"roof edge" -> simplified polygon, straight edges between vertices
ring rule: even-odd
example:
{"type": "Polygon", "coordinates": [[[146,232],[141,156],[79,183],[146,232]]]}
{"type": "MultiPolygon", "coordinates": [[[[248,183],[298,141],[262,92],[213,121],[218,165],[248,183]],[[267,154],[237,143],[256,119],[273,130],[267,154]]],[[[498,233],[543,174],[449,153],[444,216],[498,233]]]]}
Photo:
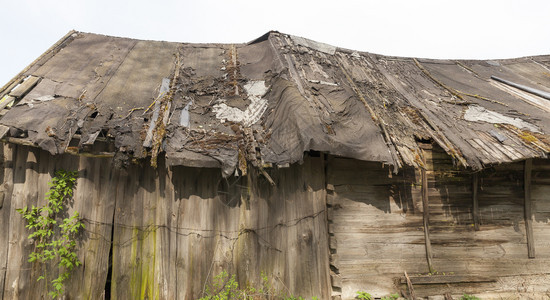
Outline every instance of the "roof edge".
{"type": "Polygon", "coordinates": [[[279,33],[281,32],[275,30],[271,30],[261,36],[245,44],[250,45],[265,41],[266,40],[270,37],[271,34],[275,33],[279,33]]]}
{"type": "Polygon", "coordinates": [[[43,53],[15,76],[0,89],[0,99],[22,80],[23,75],[32,67],[41,60],[47,55],[52,52],[75,34],[80,33],[74,29],[71,30],[43,53]]]}

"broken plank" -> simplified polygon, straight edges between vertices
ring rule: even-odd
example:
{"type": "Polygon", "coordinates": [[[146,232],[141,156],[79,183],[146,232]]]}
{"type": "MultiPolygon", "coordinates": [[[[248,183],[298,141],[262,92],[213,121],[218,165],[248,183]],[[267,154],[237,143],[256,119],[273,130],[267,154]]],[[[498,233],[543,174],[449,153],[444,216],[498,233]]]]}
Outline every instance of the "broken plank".
{"type": "Polygon", "coordinates": [[[9,96],[11,96],[17,98],[21,98],[31,90],[40,80],[40,78],[35,76],[30,76],[29,78],[24,81],[17,87],[13,90],[9,92],[9,96]]]}
{"type": "Polygon", "coordinates": [[[410,279],[410,278],[405,270],[404,274],[406,281],[407,286],[409,291],[409,299],[416,299],[416,296],[414,291],[413,284],[410,279]]]}
{"type": "Polygon", "coordinates": [[[15,100],[16,100],[15,97],[6,95],[6,96],[3,97],[1,101],[0,99],[0,110],[4,109],[7,106],[15,100]]]}
{"type": "MultiPolygon", "coordinates": [[[[170,79],[166,78],[163,78],[162,81],[158,96],[151,105],[154,103],[153,115],[150,122],[146,137],[143,143],[143,147],[152,147],[153,133],[160,111],[160,105],[161,107],[160,101],[163,96],[169,91],[170,85],[170,79]]],[[[150,109],[148,108],[144,113],[145,113],[150,109]]]]}

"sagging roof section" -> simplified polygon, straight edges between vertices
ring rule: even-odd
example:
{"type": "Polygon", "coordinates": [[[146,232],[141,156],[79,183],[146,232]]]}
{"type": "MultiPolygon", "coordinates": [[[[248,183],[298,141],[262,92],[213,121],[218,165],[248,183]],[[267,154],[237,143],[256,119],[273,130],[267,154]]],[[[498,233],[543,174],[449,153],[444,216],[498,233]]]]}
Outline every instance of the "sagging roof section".
{"type": "Polygon", "coordinates": [[[438,144],[462,166],[477,169],[488,165],[546,156],[550,150],[549,100],[544,97],[550,90],[550,56],[544,56],[492,61],[455,61],[389,57],[343,49],[302,38],[272,31],[248,44],[192,44],[134,40],[72,31],[4,87],[0,94],[2,113],[0,123],[7,139],[41,147],[53,154],[68,152],[77,153],[114,154],[121,163],[150,156],[153,164],[161,153],[165,153],[168,164],[201,167],[221,167],[226,177],[238,169],[245,174],[247,163],[261,168],[273,164],[281,166],[300,161],[305,151],[314,150],[361,160],[382,162],[399,168],[405,165],[423,167],[419,141],[431,141],[438,144]],[[111,146],[97,147],[101,142],[111,146]]]}

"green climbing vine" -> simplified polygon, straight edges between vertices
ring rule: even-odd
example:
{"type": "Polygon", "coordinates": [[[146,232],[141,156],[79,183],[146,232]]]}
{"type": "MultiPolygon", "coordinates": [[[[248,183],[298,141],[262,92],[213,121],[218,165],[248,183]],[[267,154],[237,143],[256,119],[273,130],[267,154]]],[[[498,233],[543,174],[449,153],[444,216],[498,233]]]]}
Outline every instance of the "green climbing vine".
{"type": "MultiPolygon", "coordinates": [[[[58,298],[64,293],[64,281],[69,278],[71,270],[81,265],[76,253],[76,238],[80,229],[86,227],[79,218],[79,214],[75,211],[73,215],[69,216],[67,210],[67,202],[72,199],[77,177],[77,172],[73,171],[69,171],[59,170],[48,184],[50,188],[46,195],[47,205],[40,207],[35,207],[34,204],[30,210],[27,206],[17,210],[27,222],[26,226],[31,232],[27,238],[34,241],[35,249],[29,256],[28,262],[34,262],[45,263],[49,261],[53,261],[57,264],[59,271],[59,276],[51,281],[51,288],[49,295],[53,298],[58,298]]],[[[38,278],[38,280],[50,280],[46,269],[43,275],[38,278]]]]}

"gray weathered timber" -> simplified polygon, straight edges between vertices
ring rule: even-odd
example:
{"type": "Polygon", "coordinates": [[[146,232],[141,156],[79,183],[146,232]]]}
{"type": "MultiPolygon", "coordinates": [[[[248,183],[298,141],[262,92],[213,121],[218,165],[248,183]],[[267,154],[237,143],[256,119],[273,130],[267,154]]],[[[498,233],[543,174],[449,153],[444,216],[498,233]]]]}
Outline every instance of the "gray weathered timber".
{"type": "Polygon", "coordinates": [[[535,258],[535,248],[534,244],[535,242],[533,232],[533,215],[531,193],[531,187],[532,159],[527,159],[524,164],[524,212],[525,222],[528,253],[528,258],[535,258]]]}
{"type": "MultiPolygon", "coordinates": [[[[30,148],[23,146],[3,145],[4,153],[13,153],[11,157],[5,156],[3,172],[4,172],[3,185],[8,193],[13,185],[13,192],[6,195],[10,205],[2,208],[8,208],[9,216],[3,215],[2,222],[9,222],[9,234],[4,235],[10,239],[5,245],[10,245],[7,257],[10,261],[2,274],[6,279],[3,290],[6,298],[17,297],[35,299],[47,296],[48,291],[51,287],[45,285],[45,281],[36,282],[36,278],[41,275],[47,270],[47,279],[51,280],[56,277],[58,273],[56,267],[50,263],[45,267],[40,267],[37,263],[32,264],[27,262],[28,256],[33,248],[31,243],[26,239],[29,233],[25,228],[21,217],[14,209],[26,206],[45,204],[45,194],[48,189],[48,183],[56,169],[78,170],[79,165],[84,167],[80,172],[75,198],[69,213],[77,210],[85,220],[96,219],[103,219],[96,216],[97,211],[105,208],[109,211],[109,205],[98,205],[98,193],[94,193],[102,186],[108,188],[109,176],[100,176],[104,179],[103,186],[99,180],[99,174],[89,176],[85,173],[94,171],[93,165],[98,169],[102,164],[94,164],[87,158],[83,158],[79,164],[78,158],[67,155],[56,157],[35,148],[30,148]]],[[[79,291],[84,298],[99,298],[105,286],[105,279],[108,264],[100,261],[108,259],[110,229],[101,231],[94,228],[94,224],[86,224],[89,231],[84,234],[85,237],[90,237],[89,232],[99,235],[83,239],[82,249],[78,256],[86,266],[75,270],[72,275],[74,279],[67,286],[67,294],[73,294],[72,290],[79,291]],[[96,244],[102,245],[97,250],[96,244]]],[[[104,197],[100,200],[107,202],[108,197],[104,197]]],[[[110,210],[112,216],[112,206],[110,210]]]]}
{"type": "Polygon", "coordinates": [[[411,199],[411,191],[415,189],[420,197],[420,179],[416,185],[410,186],[415,180],[415,174],[411,170],[395,175],[390,173],[390,169],[379,163],[360,162],[352,159],[331,157],[327,162],[327,185],[334,189],[333,194],[326,201],[332,203],[333,208],[331,225],[335,241],[334,246],[339,259],[338,268],[342,282],[341,292],[343,300],[356,297],[356,291],[368,289],[368,292],[376,296],[382,296],[397,291],[393,284],[393,279],[398,278],[406,271],[411,274],[426,272],[427,268],[423,229],[422,208],[421,197],[411,199]]]}
{"type": "Polygon", "coordinates": [[[32,190],[37,184],[35,180],[36,162],[34,154],[27,149],[22,149],[17,146],[13,157],[14,163],[13,174],[13,188],[11,206],[9,213],[8,254],[8,261],[7,265],[4,286],[4,298],[10,299],[25,298],[32,298],[33,286],[36,280],[31,279],[31,264],[27,263],[27,257],[31,249],[27,239],[28,232],[25,228],[25,224],[23,220],[15,210],[24,206],[36,205],[37,200],[32,190]]]}
{"type": "MultiPolygon", "coordinates": [[[[524,162],[496,166],[477,173],[478,179],[477,195],[479,210],[479,230],[475,229],[472,203],[474,187],[471,171],[455,167],[451,159],[439,146],[430,151],[424,151],[426,159],[430,218],[429,222],[430,238],[433,254],[433,267],[440,278],[431,284],[415,286],[417,296],[442,295],[449,291],[454,291],[511,293],[521,286],[521,282],[529,282],[533,292],[540,293],[546,291],[538,280],[549,284],[547,271],[550,267],[550,230],[548,222],[550,218],[550,163],[546,160],[536,160],[533,164],[531,184],[533,223],[534,244],[539,250],[535,259],[527,259],[524,207],[524,162]],[[476,277],[495,279],[495,282],[462,282],[476,277]],[[450,273],[447,283],[443,282],[450,273]]],[[[334,245],[338,258],[338,268],[342,281],[342,299],[354,298],[356,291],[366,289],[375,296],[383,296],[396,291],[406,289],[406,285],[393,286],[393,281],[402,277],[405,270],[411,275],[426,274],[427,266],[424,242],[421,179],[421,171],[407,170],[395,175],[377,163],[360,162],[352,159],[334,158],[327,161],[327,189],[335,190],[333,195],[328,195],[327,202],[333,206],[331,232],[338,241],[334,245]]]]}
{"type": "Polygon", "coordinates": [[[457,283],[466,283],[489,282],[493,282],[497,281],[493,278],[488,278],[477,276],[466,276],[444,275],[431,275],[429,276],[410,276],[410,278],[405,277],[401,279],[401,284],[408,284],[407,280],[410,280],[412,284],[436,284],[457,283]]]}
{"type": "MultiPolygon", "coordinates": [[[[429,274],[430,273],[434,272],[433,264],[432,263],[433,255],[429,233],[429,214],[430,216],[428,190],[429,188],[427,174],[425,169],[421,169],[421,185],[422,202],[423,218],[424,240],[425,238],[426,256],[429,274]]],[[[421,151],[424,152],[424,150],[421,151]]],[[[425,159],[424,162],[425,165],[425,159]]]]}
{"type": "Polygon", "coordinates": [[[0,182],[2,182],[1,191],[3,199],[3,204],[0,210],[0,299],[4,299],[4,290],[8,258],[9,234],[10,223],[9,222],[9,217],[12,209],[11,208],[13,184],[13,151],[14,145],[2,146],[0,149],[2,155],[2,159],[0,167],[0,182]]]}
{"type": "Polygon", "coordinates": [[[476,172],[472,174],[472,207],[473,205],[472,211],[474,227],[475,230],[478,231],[480,230],[479,215],[479,204],[478,193],[479,181],[479,177],[477,172],[476,172]]]}
{"type": "MultiPolygon", "coordinates": [[[[159,188],[160,193],[151,198],[145,191],[155,191],[153,182],[140,182],[155,177],[145,173],[138,183],[127,181],[120,184],[128,191],[134,191],[135,196],[123,195],[117,203],[113,244],[113,283],[117,298],[125,298],[127,290],[134,296],[190,298],[200,297],[204,292],[206,283],[223,271],[237,275],[241,284],[261,285],[261,273],[265,272],[272,281],[272,285],[282,290],[287,288],[295,294],[328,297],[328,256],[325,212],[324,179],[310,174],[322,174],[320,161],[312,158],[305,161],[303,166],[280,170],[271,175],[278,183],[275,189],[262,177],[250,170],[251,175],[245,178],[225,180],[216,169],[192,169],[184,167],[173,167],[170,178],[174,191],[174,198],[168,197],[167,189],[159,188]],[[143,258],[138,261],[124,253],[143,258]],[[160,253],[165,253],[163,258],[156,258],[160,253]],[[175,279],[168,276],[171,272],[175,274],[175,279]],[[131,204],[132,210],[123,210],[131,204]],[[165,270],[157,274],[152,270],[165,270]],[[169,270],[175,263],[175,270],[169,270]]],[[[158,179],[167,178],[159,174],[158,179]]]]}
{"type": "Polygon", "coordinates": [[[114,209],[116,198],[116,188],[120,171],[111,167],[109,159],[94,159],[81,157],[74,161],[78,166],[79,175],[73,209],[79,212],[84,219],[86,230],[80,245],[79,258],[85,267],[76,269],[73,273],[74,278],[67,287],[67,294],[80,295],[84,299],[97,299],[103,297],[108,268],[111,263],[109,259],[109,252],[111,245],[111,223],[113,219],[114,209]],[[87,191],[86,193],[77,191],[87,191]]]}
{"type": "Polygon", "coordinates": [[[37,299],[47,296],[49,288],[44,281],[35,281],[47,269],[50,279],[59,274],[53,263],[43,266],[26,262],[33,248],[22,218],[14,209],[28,205],[44,205],[47,183],[57,169],[78,170],[79,176],[69,214],[78,210],[86,227],[76,253],[84,265],[73,270],[64,295],[72,298],[95,299],[105,297],[106,287],[110,289],[112,299],[144,298],[155,299],[195,299],[201,296],[208,282],[223,271],[236,275],[241,286],[261,284],[261,273],[265,272],[274,288],[295,295],[328,299],[330,291],[328,236],[326,218],[326,199],[323,160],[318,157],[305,158],[303,165],[277,170],[266,170],[277,184],[274,188],[256,169],[250,169],[248,177],[223,179],[218,169],[200,169],[184,167],[165,168],[164,158],[159,160],[159,169],[131,164],[126,170],[114,168],[111,159],[67,155],[53,156],[42,150],[26,146],[5,144],[3,148],[2,172],[4,203],[0,209],[0,223],[5,233],[0,236],[0,277],[3,299],[37,299]],[[108,254],[112,246],[112,257],[108,254]],[[108,276],[110,267],[113,275],[108,276]]]}

